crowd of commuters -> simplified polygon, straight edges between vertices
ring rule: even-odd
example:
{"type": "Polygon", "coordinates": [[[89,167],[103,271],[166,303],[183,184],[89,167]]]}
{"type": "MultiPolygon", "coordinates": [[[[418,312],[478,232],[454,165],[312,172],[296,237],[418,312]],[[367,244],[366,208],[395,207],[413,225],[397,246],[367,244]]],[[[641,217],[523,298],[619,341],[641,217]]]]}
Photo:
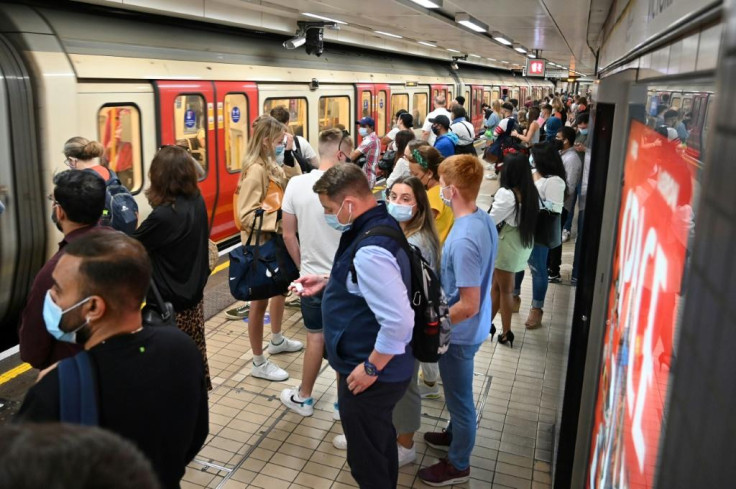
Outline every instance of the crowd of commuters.
{"type": "MultiPolygon", "coordinates": [[[[563,228],[571,220],[576,198],[582,216],[590,162],[587,99],[536,101],[494,101],[487,110],[484,126],[492,157],[501,162],[499,186],[489,213],[476,205],[485,169],[473,146],[477,136],[459,96],[448,105],[439,94],[417,140],[414,135],[412,115],[402,110],[396,114],[395,129],[379,141],[372,118],[364,117],[357,124],[362,141],[356,148],[348,131],[330,128],[319,135],[318,157],[307,141],[291,134],[287,109],[278,107],[254,120],[234,201],[234,217],[244,245],[256,231],[264,243],[279,235],[301,275],[290,291],[298,296],[307,339],[300,384],[283,389],[279,398],[287,408],[305,417],[314,413],[313,390],[325,355],[337,377],[337,401],[331,409],[345,432],[332,443],[347,450],[347,460],[359,487],[396,487],[399,467],[417,461],[414,437],[420,426],[422,399],[444,397],[451,420],[445,430],[424,434],[426,444],[448,455],[417,473],[429,485],[455,485],[468,480],[477,422],[473,393],[473,360],[482,343],[497,332],[491,320],[500,312],[502,328],[497,342],[514,347],[510,316],[520,308],[520,287],[527,265],[532,273],[533,291],[527,329],[540,328],[548,282],[559,282],[560,246],[552,250],[534,241],[540,209],[560,215],[563,228]],[[417,248],[440,280],[449,305],[450,346],[435,364],[414,360],[411,345],[415,316],[412,306],[411,258],[397,237],[377,231],[389,227],[417,248]],[[373,196],[382,142],[393,152],[385,201],[373,196]],[[525,151],[503,154],[503,141],[514,137],[525,151]],[[275,208],[271,200],[274,192],[282,196],[275,208]],[[264,215],[257,230],[255,214],[264,215]]],[[[212,266],[207,210],[197,184],[201,168],[186,147],[162,146],[150,164],[147,198],[153,211],[128,235],[99,224],[106,206],[108,179],[100,143],[76,137],[63,148],[69,170],[56,174],[50,199],[53,221],[64,236],[57,251],[36,276],[20,326],[21,357],[42,372],[17,414],[30,436],[21,439],[18,428],[11,428],[3,442],[27,450],[55,437],[55,449],[89,451],[100,444],[115,445],[135,469],[135,487],[176,487],[208,435],[208,390],[212,389],[207,360],[204,325],[204,291],[212,266]],[[156,304],[159,296],[173,308],[176,328],[146,326],[141,313],[141,303],[156,304]],[[68,392],[91,389],[94,410],[71,402],[68,392]],[[31,423],[57,421],[96,425],[116,435],[97,430],[31,423]]],[[[245,319],[252,353],[251,376],[271,381],[286,381],[290,375],[264,355],[300,351],[305,345],[282,335],[285,293],[229,309],[228,318],[245,319]],[[271,337],[264,349],[265,311],[270,310],[271,337]]]]}

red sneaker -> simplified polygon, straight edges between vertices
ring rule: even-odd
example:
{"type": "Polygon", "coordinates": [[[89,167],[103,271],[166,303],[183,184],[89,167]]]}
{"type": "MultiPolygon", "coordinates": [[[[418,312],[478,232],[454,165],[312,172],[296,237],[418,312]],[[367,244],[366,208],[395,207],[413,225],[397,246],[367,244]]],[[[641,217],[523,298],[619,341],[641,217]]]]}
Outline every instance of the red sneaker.
{"type": "Polygon", "coordinates": [[[469,480],[470,471],[469,467],[464,470],[457,470],[446,458],[442,458],[437,464],[421,469],[418,473],[419,478],[428,485],[437,487],[442,486],[447,486],[464,483],[469,480]]]}
{"type": "Polygon", "coordinates": [[[452,435],[443,429],[441,432],[433,432],[424,434],[424,439],[427,444],[433,448],[443,451],[448,451],[452,440],[452,435]]]}

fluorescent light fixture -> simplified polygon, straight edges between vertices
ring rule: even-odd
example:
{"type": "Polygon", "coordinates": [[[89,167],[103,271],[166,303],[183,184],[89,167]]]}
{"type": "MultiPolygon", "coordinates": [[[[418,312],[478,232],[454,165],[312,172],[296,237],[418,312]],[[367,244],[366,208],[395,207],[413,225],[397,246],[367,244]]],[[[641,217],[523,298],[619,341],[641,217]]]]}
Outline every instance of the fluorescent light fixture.
{"type": "Polygon", "coordinates": [[[394,38],[403,38],[403,36],[398,35],[382,31],[375,30],[374,32],[378,34],[379,34],[394,38]]]}
{"type": "Polygon", "coordinates": [[[412,0],[412,2],[421,6],[425,8],[432,9],[441,8],[443,4],[442,0],[412,0]]]}
{"type": "Polygon", "coordinates": [[[504,45],[511,45],[514,43],[507,38],[502,34],[498,32],[493,32],[492,34],[492,38],[496,41],[504,45]]]}
{"type": "Polygon", "coordinates": [[[527,52],[527,51],[524,47],[519,44],[514,44],[513,47],[514,50],[522,54],[526,54],[527,52]]]}
{"type": "Polygon", "coordinates": [[[435,48],[437,47],[436,44],[434,44],[427,42],[422,41],[418,41],[419,44],[426,46],[435,48]]]}
{"type": "Polygon", "coordinates": [[[509,62],[507,61],[502,61],[503,64],[509,64],[509,62]]]}
{"type": "Polygon", "coordinates": [[[456,22],[476,32],[482,33],[487,32],[488,26],[466,13],[460,13],[456,14],[455,19],[456,22]]]}
{"type": "Polygon", "coordinates": [[[490,61],[494,61],[493,62],[497,61],[496,59],[492,58],[486,58],[490,61]]]}
{"type": "Polygon", "coordinates": [[[447,48],[447,51],[456,53],[460,53],[460,51],[455,49],[447,48]]]}
{"type": "Polygon", "coordinates": [[[536,58],[536,57],[537,56],[532,53],[527,53],[527,55],[528,57],[533,59],[536,58]]]}
{"type": "Polygon", "coordinates": [[[303,13],[302,15],[309,17],[318,19],[323,20],[329,22],[333,22],[339,24],[347,24],[346,22],[334,19],[319,15],[310,13],[303,13]]]}
{"type": "Polygon", "coordinates": [[[480,56],[475,54],[469,54],[470,57],[473,57],[480,58],[480,56]]]}

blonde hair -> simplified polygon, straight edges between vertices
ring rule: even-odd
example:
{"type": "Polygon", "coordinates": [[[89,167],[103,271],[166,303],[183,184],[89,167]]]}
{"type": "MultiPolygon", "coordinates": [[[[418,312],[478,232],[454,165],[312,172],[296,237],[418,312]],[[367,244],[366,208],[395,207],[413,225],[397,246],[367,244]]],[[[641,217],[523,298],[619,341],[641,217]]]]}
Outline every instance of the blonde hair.
{"type": "Polygon", "coordinates": [[[86,161],[103,156],[105,150],[102,144],[96,141],[91,141],[83,137],[75,137],[68,139],[64,146],[63,152],[65,156],[78,159],[79,160],[86,161]]]}
{"type": "Polygon", "coordinates": [[[270,179],[285,189],[286,183],[286,176],[282,168],[276,163],[275,154],[271,143],[273,140],[283,136],[286,131],[286,126],[272,117],[263,115],[257,118],[253,125],[253,132],[252,136],[248,142],[242,162],[242,179],[250,167],[256,164],[263,165],[270,179]],[[270,144],[263,144],[266,140],[270,144]]]}
{"type": "Polygon", "coordinates": [[[491,108],[493,112],[500,113],[501,107],[501,101],[497,99],[493,101],[491,105],[491,108]]]}

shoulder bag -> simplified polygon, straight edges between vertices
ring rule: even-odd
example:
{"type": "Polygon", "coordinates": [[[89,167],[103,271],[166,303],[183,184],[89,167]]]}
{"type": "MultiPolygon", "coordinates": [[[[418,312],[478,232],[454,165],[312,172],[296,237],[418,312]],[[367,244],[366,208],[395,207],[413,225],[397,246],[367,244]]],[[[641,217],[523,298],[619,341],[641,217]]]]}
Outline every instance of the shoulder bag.
{"type": "Polygon", "coordinates": [[[561,231],[562,227],[561,222],[561,214],[553,212],[545,207],[540,195],[539,199],[542,206],[538,214],[534,238],[537,245],[545,246],[551,249],[558,247],[562,244],[561,231]]]}
{"type": "Polygon", "coordinates": [[[258,209],[255,213],[253,229],[245,245],[237,248],[230,252],[229,282],[231,293],[236,299],[249,301],[254,300],[267,299],[285,293],[290,283],[299,277],[299,272],[289,254],[282,237],[279,233],[273,233],[271,239],[261,244],[264,209],[258,209]],[[255,234],[255,244],[251,243],[255,234]]]}
{"type": "Polygon", "coordinates": [[[156,327],[165,326],[177,327],[175,312],[173,305],[169,302],[165,302],[152,278],[150,286],[155,298],[155,303],[147,303],[142,311],[142,320],[143,326],[152,326],[156,327]]]}

